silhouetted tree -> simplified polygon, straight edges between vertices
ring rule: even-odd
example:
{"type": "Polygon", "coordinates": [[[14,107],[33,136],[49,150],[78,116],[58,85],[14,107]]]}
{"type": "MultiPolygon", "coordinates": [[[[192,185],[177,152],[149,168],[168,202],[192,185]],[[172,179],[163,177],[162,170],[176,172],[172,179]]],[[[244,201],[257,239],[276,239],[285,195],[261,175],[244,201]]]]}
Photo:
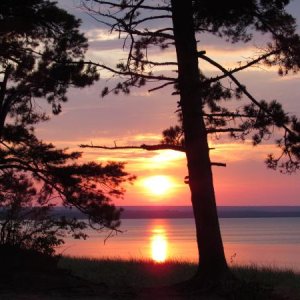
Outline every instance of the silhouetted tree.
{"type": "Polygon", "coordinates": [[[24,174],[16,174],[11,171],[2,175],[0,179],[1,190],[0,195],[1,199],[0,204],[1,211],[0,232],[0,246],[15,247],[22,249],[26,249],[49,255],[53,255],[56,247],[64,243],[63,238],[67,233],[72,232],[75,238],[84,238],[87,236],[81,230],[85,229],[87,225],[85,222],[78,222],[76,219],[68,220],[64,217],[59,218],[51,215],[51,210],[53,205],[49,204],[45,197],[41,195],[42,191],[38,192],[32,181],[24,174]]]}
{"type": "Polygon", "coordinates": [[[52,251],[53,247],[60,244],[62,232],[69,231],[76,237],[86,237],[78,231],[85,228],[84,223],[71,219],[54,220],[48,216],[49,209],[54,205],[61,204],[67,207],[75,207],[88,217],[90,225],[96,229],[108,228],[116,230],[119,225],[120,210],[111,203],[111,197],[121,197],[124,192],[121,183],[133,179],[124,170],[124,163],[109,163],[105,165],[93,163],[76,164],[81,155],[78,151],[69,153],[64,149],[57,149],[52,145],[39,140],[34,134],[34,125],[49,118],[38,103],[45,100],[52,105],[53,114],[58,114],[61,110],[61,103],[67,101],[66,93],[69,86],[80,88],[90,85],[99,78],[95,67],[84,63],[84,57],[87,46],[87,40],[79,31],[80,21],[65,11],[57,7],[55,3],[45,0],[27,0],[23,1],[3,0],[0,4],[0,72],[1,76],[0,89],[0,206],[5,213],[1,226],[1,244],[19,245],[26,248],[30,247],[48,253],[52,251]],[[28,222],[33,225],[27,233],[28,222]]]}
{"type": "Polygon", "coordinates": [[[41,98],[45,98],[52,106],[53,113],[58,114],[61,109],[61,103],[67,101],[66,93],[68,86],[83,87],[91,84],[99,78],[95,71],[95,67],[85,66],[83,59],[87,46],[87,41],[78,29],[81,22],[65,11],[56,7],[55,3],[49,1],[39,0],[15,1],[5,0],[0,3],[0,12],[1,16],[0,23],[1,28],[0,37],[0,73],[2,77],[0,99],[0,123],[1,135],[8,117],[10,118],[10,124],[25,126],[34,124],[47,119],[46,115],[38,111],[36,102],[41,98]]]}
{"type": "MultiPolygon", "coordinates": [[[[207,135],[229,133],[232,137],[242,139],[252,135],[254,145],[261,143],[264,138],[270,136],[275,128],[279,128],[284,135],[276,141],[282,152],[280,157],[268,156],[267,165],[273,169],[280,168],[286,172],[292,172],[300,168],[300,124],[298,119],[284,112],[281,105],[275,100],[270,102],[257,100],[235,76],[236,73],[259,64],[278,67],[279,75],[285,75],[291,72],[298,72],[300,65],[300,37],[295,33],[296,26],[295,19],[284,10],[289,0],[257,0],[235,1],[193,0],[186,1],[178,0],[157,1],[137,0],[107,1],[81,1],[87,11],[102,24],[109,26],[111,31],[116,31],[124,41],[124,48],[128,49],[127,60],[119,62],[115,67],[99,63],[93,65],[120,76],[120,80],[115,86],[103,88],[102,96],[112,93],[129,93],[132,87],[141,87],[148,83],[152,85],[150,91],[155,91],[170,85],[174,86],[174,94],[179,96],[178,109],[180,124],[165,130],[161,147],[186,151],[188,171],[188,180],[195,219],[199,256],[199,268],[194,280],[197,284],[207,286],[214,285],[228,276],[228,269],[224,254],[217,214],[207,135]],[[207,55],[201,44],[201,35],[211,35],[219,37],[229,43],[250,42],[256,33],[267,34],[268,42],[246,61],[229,70],[222,66],[207,55]],[[164,49],[172,47],[176,51],[177,60],[173,61],[153,60],[151,51],[157,48],[164,49]],[[221,71],[220,75],[208,78],[199,67],[202,61],[207,62],[221,71]],[[239,100],[244,94],[250,103],[238,103],[239,108],[235,107],[230,100],[235,99],[239,100]],[[178,76],[172,76],[171,71],[163,71],[166,66],[177,68],[178,76]],[[153,86],[153,82],[158,82],[157,86],[153,86]]],[[[142,145],[141,148],[149,150],[159,149],[159,145],[152,146],[142,145]]]]}
{"type": "Polygon", "coordinates": [[[56,247],[64,243],[63,238],[69,235],[76,239],[86,238],[87,236],[84,231],[89,225],[98,230],[105,228],[116,230],[120,223],[119,218],[120,211],[115,208],[110,202],[109,196],[98,187],[105,185],[105,189],[110,189],[109,194],[117,193],[119,197],[122,190],[114,188],[122,179],[126,174],[120,171],[122,167],[118,165],[111,165],[104,168],[95,164],[91,165],[74,165],[62,168],[56,169],[55,172],[63,173],[63,175],[54,174],[53,179],[48,177],[50,184],[39,187],[34,180],[30,177],[32,174],[28,172],[17,172],[11,169],[3,173],[0,179],[0,245],[30,250],[49,255],[53,255],[56,247]],[[86,215],[89,219],[89,224],[85,221],[80,221],[73,217],[62,216],[60,217],[55,215],[53,209],[57,202],[61,202],[67,207],[76,207],[86,215]],[[52,182],[55,181],[56,185],[54,189],[52,182]]]}

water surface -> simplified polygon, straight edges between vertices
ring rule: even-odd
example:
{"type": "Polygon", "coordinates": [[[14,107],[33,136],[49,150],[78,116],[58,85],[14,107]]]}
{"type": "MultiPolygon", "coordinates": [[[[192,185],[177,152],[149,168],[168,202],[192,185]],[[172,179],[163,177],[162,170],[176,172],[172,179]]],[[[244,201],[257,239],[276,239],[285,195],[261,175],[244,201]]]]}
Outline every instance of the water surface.
{"type": "MultiPolygon", "coordinates": [[[[194,219],[123,219],[122,226],[123,233],[107,239],[105,243],[103,242],[108,232],[99,234],[91,230],[88,233],[90,237],[87,241],[81,241],[68,239],[65,245],[57,251],[66,255],[79,256],[84,256],[94,258],[104,258],[102,257],[129,259],[152,259],[158,262],[162,262],[169,259],[172,259],[196,262],[198,260],[195,236],[194,219]]],[[[300,218],[225,218],[220,220],[222,234],[226,256],[229,263],[234,264],[254,264],[288,268],[300,271],[300,218]]]]}

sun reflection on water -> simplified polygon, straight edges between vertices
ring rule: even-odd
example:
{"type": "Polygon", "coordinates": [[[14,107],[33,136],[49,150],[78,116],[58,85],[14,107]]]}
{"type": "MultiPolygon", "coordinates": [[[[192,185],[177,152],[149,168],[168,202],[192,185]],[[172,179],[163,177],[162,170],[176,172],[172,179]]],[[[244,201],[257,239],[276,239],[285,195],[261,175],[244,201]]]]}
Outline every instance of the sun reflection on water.
{"type": "Polygon", "coordinates": [[[161,228],[155,228],[152,230],[151,243],[151,256],[154,261],[160,263],[165,262],[167,258],[168,250],[168,244],[165,232],[165,230],[161,228]]]}

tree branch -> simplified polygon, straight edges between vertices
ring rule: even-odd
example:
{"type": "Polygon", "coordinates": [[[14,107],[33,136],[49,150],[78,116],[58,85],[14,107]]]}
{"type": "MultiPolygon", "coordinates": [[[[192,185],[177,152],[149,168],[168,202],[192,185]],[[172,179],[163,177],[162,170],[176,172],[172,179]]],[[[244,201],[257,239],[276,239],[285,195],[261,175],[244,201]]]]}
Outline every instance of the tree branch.
{"type": "Polygon", "coordinates": [[[165,75],[156,75],[158,76],[153,75],[149,75],[140,73],[136,73],[132,71],[125,71],[123,72],[99,63],[95,63],[90,61],[91,62],[85,62],[84,64],[95,66],[106,70],[111,72],[112,73],[122,76],[133,76],[131,77],[137,76],[145,79],[154,80],[160,80],[158,81],[164,80],[169,81],[176,82],[177,78],[164,76],[165,75]]]}
{"type": "MultiPolygon", "coordinates": [[[[265,113],[273,119],[274,119],[274,116],[259,103],[248,91],[245,86],[240,83],[232,74],[231,72],[227,70],[221,65],[215,61],[208,57],[202,53],[198,53],[198,56],[211,64],[219,69],[224,73],[225,77],[229,77],[253,103],[257,106],[265,113]]],[[[282,124],[281,127],[283,128],[292,135],[294,135],[294,132],[289,128],[286,125],[282,124]]]]}
{"type": "Polygon", "coordinates": [[[246,114],[241,114],[237,112],[238,113],[231,112],[228,112],[224,113],[203,113],[203,116],[208,117],[219,117],[224,118],[222,117],[235,118],[241,118],[246,117],[244,118],[248,118],[250,117],[246,114]]]}
{"type": "Polygon", "coordinates": [[[132,60],[138,62],[142,63],[143,64],[147,64],[155,66],[178,66],[178,63],[177,62],[169,61],[162,62],[158,62],[147,60],[142,60],[137,58],[133,56],[131,56],[132,60]]]}
{"type": "Polygon", "coordinates": [[[131,25],[138,25],[144,22],[158,19],[170,19],[172,18],[171,15],[156,15],[158,16],[144,17],[146,18],[136,20],[131,22],[131,25]]]}
{"type": "MultiPolygon", "coordinates": [[[[157,6],[143,5],[139,5],[139,8],[144,9],[160,11],[167,11],[171,12],[172,11],[170,7],[168,6],[157,6]]],[[[124,9],[124,5],[115,3],[114,2],[106,1],[96,0],[92,0],[95,2],[99,4],[107,5],[111,5],[113,7],[119,8],[123,10],[124,9]]],[[[136,5],[134,5],[126,4],[126,8],[131,8],[135,9],[136,7],[136,5]]]]}
{"type": "MultiPolygon", "coordinates": [[[[214,82],[218,81],[227,77],[228,77],[228,74],[233,74],[237,72],[241,71],[248,68],[248,67],[252,66],[269,57],[279,52],[280,51],[272,51],[270,52],[265,54],[249,62],[244,65],[237,68],[231,70],[227,70],[227,73],[219,76],[208,79],[207,82],[211,83],[214,82]]],[[[205,55],[205,51],[201,51],[199,57],[201,58],[205,55]]]]}
{"type": "Polygon", "coordinates": [[[226,167],[226,164],[224,163],[215,162],[211,162],[211,165],[214,166],[226,167]]]}
{"type": "Polygon", "coordinates": [[[208,134],[213,133],[218,133],[233,132],[243,132],[244,130],[240,128],[218,128],[220,129],[216,128],[209,128],[206,130],[208,134]]]}
{"type": "MultiPolygon", "coordinates": [[[[184,146],[168,144],[163,144],[149,145],[143,144],[139,146],[115,146],[111,147],[107,146],[98,146],[92,145],[82,144],[78,147],[85,148],[96,148],[100,149],[117,150],[137,149],[147,150],[148,151],[167,150],[172,150],[181,152],[185,152],[185,148],[184,146]]],[[[211,163],[212,166],[217,166],[226,167],[226,163],[212,162],[211,163]]],[[[209,150],[215,149],[213,148],[209,148],[209,150]]]]}
{"type": "Polygon", "coordinates": [[[161,85],[154,88],[148,90],[148,92],[152,92],[163,88],[169,85],[174,84],[174,82],[168,82],[166,83],[165,83],[161,85]]]}
{"type": "Polygon", "coordinates": [[[107,146],[98,146],[83,144],[82,144],[78,146],[82,148],[95,148],[113,150],[117,150],[136,149],[141,149],[149,151],[164,150],[172,150],[181,152],[185,152],[185,148],[183,146],[177,145],[167,144],[163,144],[149,145],[143,144],[139,146],[115,146],[111,147],[107,146]]]}

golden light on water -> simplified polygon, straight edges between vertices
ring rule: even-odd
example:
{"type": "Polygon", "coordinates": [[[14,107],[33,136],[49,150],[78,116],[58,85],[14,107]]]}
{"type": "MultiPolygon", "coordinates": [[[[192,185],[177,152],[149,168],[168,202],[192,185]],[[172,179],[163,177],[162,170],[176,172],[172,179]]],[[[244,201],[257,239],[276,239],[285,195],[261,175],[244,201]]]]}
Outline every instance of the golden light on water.
{"type": "Polygon", "coordinates": [[[151,238],[151,253],[152,259],[156,262],[160,263],[165,262],[166,258],[167,258],[168,248],[168,244],[167,239],[165,233],[162,229],[154,229],[153,232],[153,234],[151,238]]]}

